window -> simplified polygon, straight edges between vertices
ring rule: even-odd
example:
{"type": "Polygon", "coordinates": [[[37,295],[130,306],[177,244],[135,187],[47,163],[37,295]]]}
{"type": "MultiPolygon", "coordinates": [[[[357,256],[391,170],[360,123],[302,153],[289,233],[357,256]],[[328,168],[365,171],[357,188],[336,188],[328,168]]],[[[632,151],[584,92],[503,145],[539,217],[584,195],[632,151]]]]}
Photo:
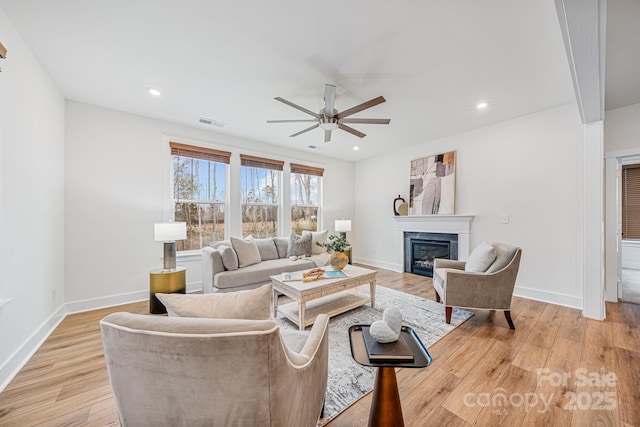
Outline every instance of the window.
{"type": "Polygon", "coordinates": [[[622,239],[640,239],[640,164],[633,164],[631,165],[623,165],[622,170],[622,239]]]}
{"type": "Polygon", "coordinates": [[[320,190],[321,182],[324,170],[320,168],[316,168],[292,163],[291,168],[290,180],[291,188],[291,231],[301,235],[303,230],[313,231],[317,231],[320,203],[320,190]]]}
{"type": "Polygon", "coordinates": [[[173,192],[174,220],[187,222],[187,240],[177,241],[177,251],[198,250],[214,241],[224,240],[224,217],[225,209],[226,169],[229,162],[231,153],[222,151],[170,142],[173,166],[173,192]]]}
{"type": "Polygon", "coordinates": [[[279,224],[278,219],[280,200],[280,180],[284,162],[244,155],[240,155],[241,163],[241,192],[242,214],[242,236],[251,235],[256,238],[273,237],[278,235],[279,224]]]}

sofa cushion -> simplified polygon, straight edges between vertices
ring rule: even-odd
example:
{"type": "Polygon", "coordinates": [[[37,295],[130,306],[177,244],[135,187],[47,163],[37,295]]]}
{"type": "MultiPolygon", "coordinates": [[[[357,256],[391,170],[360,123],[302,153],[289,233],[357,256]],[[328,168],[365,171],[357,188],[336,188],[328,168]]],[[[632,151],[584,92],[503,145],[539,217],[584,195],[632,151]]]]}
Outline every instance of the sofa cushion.
{"type": "Polygon", "coordinates": [[[166,306],[168,315],[172,317],[197,317],[233,319],[266,320],[271,319],[271,300],[272,288],[270,283],[259,288],[228,293],[200,294],[170,294],[156,293],[157,298],[166,306]]]}
{"type": "Polygon", "coordinates": [[[284,272],[290,272],[313,268],[317,267],[311,259],[298,259],[293,261],[287,258],[280,258],[282,259],[265,261],[234,271],[224,271],[219,273],[214,276],[214,287],[227,291],[233,288],[259,283],[267,283],[271,281],[270,276],[277,275],[284,272]]]}
{"type": "Polygon", "coordinates": [[[316,245],[316,242],[323,243],[327,243],[328,234],[328,230],[325,230],[317,232],[313,232],[304,230],[302,236],[309,234],[311,234],[312,238],[312,242],[311,251],[313,255],[316,255],[327,252],[327,249],[328,248],[316,245]]]}
{"type": "Polygon", "coordinates": [[[312,236],[309,234],[302,236],[292,233],[290,237],[289,242],[287,253],[287,257],[296,256],[311,256],[311,248],[312,236]]]}
{"type": "Polygon", "coordinates": [[[496,252],[496,259],[486,271],[488,273],[493,273],[503,269],[512,261],[518,249],[518,247],[504,243],[496,242],[492,242],[491,245],[495,248],[496,252]]]}
{"type": "Polygon", "coordinates": [[[237,255],[234,249],[229,246],[223,245],[218,245],[217,249],[221,256],[225,269],[230,271],[237,270],[239,266],[238,259],[237,255]]]}
{"type": "Polygon", "coordinates": [[[279,258],[277,249],[273,238],[265,238],[257,239],[251,238],[247,240],[253,240],[257,245],[261,260],[262,261],[277,259],[279,258]]]}
{"type": "Polygon", "coordinates": [[[288,245],[289,243],[289,238],[285,237],[274,237],[273,239],[277,249],[278,254],[278,258],[286,258],[287,256],[288,245]]]}
{"type": "Polygon", "coordinates": [[[472,272],[486,272],[496,259],[496,250],[493,246],[486,242],[480,244],[473,250],[465,264],[465,271],[472,272]]]}
{"type": "Polygon", "coordinates": [[[237,252],[239,267],[241,268],[256,264],[261,262],[261,258],[256,242],[253,240],[246,240],[234,237],[230,238],[233,249],[237,252]]]}

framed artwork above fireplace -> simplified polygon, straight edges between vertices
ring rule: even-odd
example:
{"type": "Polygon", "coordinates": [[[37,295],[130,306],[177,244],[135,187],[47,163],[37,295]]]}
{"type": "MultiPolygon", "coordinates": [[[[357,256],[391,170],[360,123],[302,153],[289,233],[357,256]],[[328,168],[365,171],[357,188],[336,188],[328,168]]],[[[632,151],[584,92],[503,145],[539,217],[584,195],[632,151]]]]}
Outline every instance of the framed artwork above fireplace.
{"type": "Polygon", "coordinates": [[[445,153],[416,159],[411,161],[410,170],[409,215],[454,215],[456,160],[456,151],[445,153]]]}

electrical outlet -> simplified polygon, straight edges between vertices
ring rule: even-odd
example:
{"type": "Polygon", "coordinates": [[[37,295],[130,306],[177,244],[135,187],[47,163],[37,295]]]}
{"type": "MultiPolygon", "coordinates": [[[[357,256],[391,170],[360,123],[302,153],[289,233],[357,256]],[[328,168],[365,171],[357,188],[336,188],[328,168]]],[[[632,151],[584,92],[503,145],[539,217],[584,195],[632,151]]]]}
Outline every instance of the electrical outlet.
{"type": "Polygon", "coordinates": [[[371,249],[371,254],[373,255],[377,255],[377,250],[374,248],[371,249]]]}
{"type": "Polygon", "coordinates": [[[52,300],[55,300],[56,298],[56,289],[54,286],[51,290],[51,294],[52,300]]]}
{"type": "Polygon", "coordinates": [[[508,224],[509,222],[509,215],[507,214],[502,214],[500,218],[501,223],[504,224],[508,224]]]}

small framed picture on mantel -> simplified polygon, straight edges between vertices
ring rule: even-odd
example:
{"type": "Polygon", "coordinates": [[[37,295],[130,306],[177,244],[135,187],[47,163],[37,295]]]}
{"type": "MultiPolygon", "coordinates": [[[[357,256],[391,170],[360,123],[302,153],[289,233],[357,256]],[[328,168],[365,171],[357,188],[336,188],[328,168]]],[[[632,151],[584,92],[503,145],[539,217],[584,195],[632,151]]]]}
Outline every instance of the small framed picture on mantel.
{"type": "Polygon", "coordinates": [[[453,215],[455,197],[456,151],[416,159],[411,161],[410,168],[410,186],[409,215],[453,215]]]}

